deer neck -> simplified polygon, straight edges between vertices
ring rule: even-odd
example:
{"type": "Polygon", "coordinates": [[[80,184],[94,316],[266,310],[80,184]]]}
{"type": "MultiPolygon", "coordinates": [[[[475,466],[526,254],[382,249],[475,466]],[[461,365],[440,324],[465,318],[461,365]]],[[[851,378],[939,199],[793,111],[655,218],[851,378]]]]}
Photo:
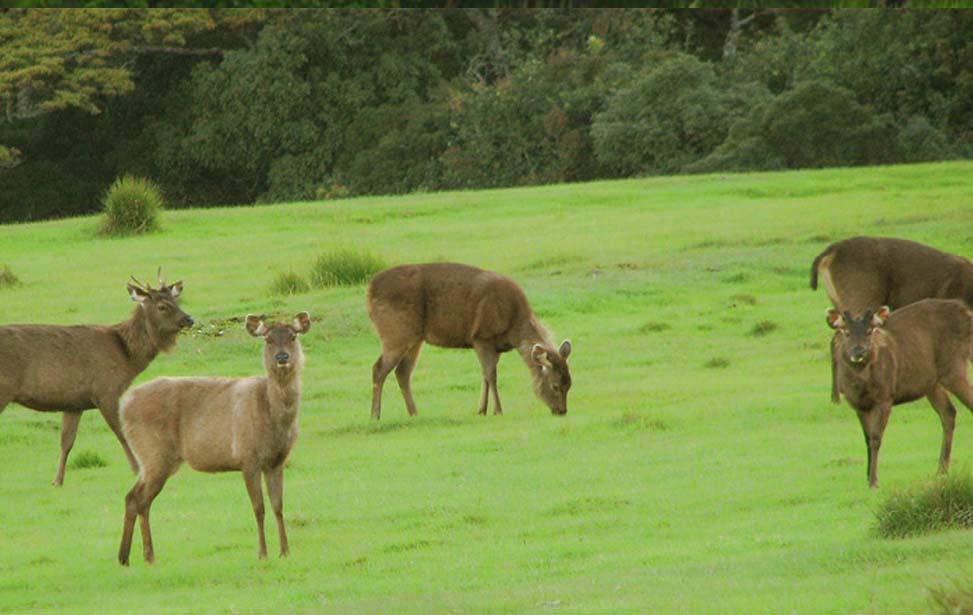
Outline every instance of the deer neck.
{"type": "Polygon", "coordinates": [[[289,423],[295,419],[298,412],[301,394],[301,383],[298,369],[288,371],[287,375],[267,374],[267,389],[271,415],[280,422],[289,423]]]}
{"type": "Polygon", "coordinates": [[[132,317],[128,320],[118,324],[113,327],[123,342],[129,356],[140,373],[156,357],[161,350],[165,350],[174,343],[174,336],[161,340],[159,334],[151,324],[145,314],[142,306],[136,306],[132,317]]]}
{"type": "Polygon", "coordinates": [[[553,345],[547,332],[541,324],[533,316],[525,322],[520,338],[521,342],[517,345],[517,350],[527,365],[535,379],[541,374],[541,366],[533,359],[532,350],[535,344],[540,344],[546,348],[553,348],[553,345]]]}

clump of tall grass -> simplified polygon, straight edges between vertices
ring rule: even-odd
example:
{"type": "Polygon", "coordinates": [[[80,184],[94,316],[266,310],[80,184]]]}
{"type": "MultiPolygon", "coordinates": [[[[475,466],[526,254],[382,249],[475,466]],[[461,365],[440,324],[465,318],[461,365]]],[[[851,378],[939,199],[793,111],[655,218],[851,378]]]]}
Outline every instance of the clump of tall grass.
{"type": "Polygon", "coordinates": [[[937,477],[931,481],[919,484],[909,489],[890,493],[882,503],[876,513],[877,522],[876,529],[880,536],[888,538],[900,538],[919,535],[945,529],[962,528],[973,528],[973,475],[968,471],[937,477]]]}
{"type": "Polygon", "coordinates": [[[106,467],[108,464],[99,454],[92,451],[83,451],[73,457],[71,462],[70,467],[79,469],[88,468],[106,467]]]}
{"type": "Polygon", "coordinates": [[[322,254],[313,264],[310,276],[312,284],[316,287],[325,287],[362,284],[368,282],[375,273],[387,267],[386,263],[379,257],[369,252],[349,250],[336,250],[322,254]]]}
{"type": "Polygon", "coordinates": [[[930,588],[929,593],[930,604],[934,615],[973,615],[973,583],[966,579],[953,579],[952,584],[930,588]]]}
{"type": "Polygon", "coordinates": [[[6,264],[0,264],[0,289],[6,288],[10,288],[20,285],[20,280],[6,264]]]}
{"type": "Polygon", "coordinates": [[[157,229],[160,210],[165,206],[161,191],[157,185],[149,179],[130,176],[118,177],[108,189],[102,199],[103,215],[99,231],[106,235],[121,235],[145,233],[157,229]]]}
{"type": "Polygon", "coordinates": [[[751,335],[759,337],[764,336],[778,329],[779,325],[773,321],[763,320],[754,325],[750,332],[751,335]]]}
{"type": "Polygon", "coordinates": [[[310,291],[310,285],[304,277],[298,274],[291,272],[279,272],[270,285],[270,293],[277,295],[290,295],[304,293],[310,291]]]}

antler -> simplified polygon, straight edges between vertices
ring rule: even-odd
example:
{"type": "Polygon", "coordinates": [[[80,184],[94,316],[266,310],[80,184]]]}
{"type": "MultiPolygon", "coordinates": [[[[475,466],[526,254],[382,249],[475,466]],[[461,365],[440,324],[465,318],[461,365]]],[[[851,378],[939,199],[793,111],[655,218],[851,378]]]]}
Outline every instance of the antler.
{"type": "Polygon", "coordinates": [[[147,291],[152,289],[149,285],[143,282],[138,279],[133,275],[132,274],[131,278],[135,283],[135,284],[143,290],[147,291]]]}
{"type": "Polygon", "coordinates": [[[157,272],[157,277],[159,285],[160,285],[160,289],[163,290],[167,288],[167,286],[162,277],[161,272],[161,266],[159,266],[157,272]]]}

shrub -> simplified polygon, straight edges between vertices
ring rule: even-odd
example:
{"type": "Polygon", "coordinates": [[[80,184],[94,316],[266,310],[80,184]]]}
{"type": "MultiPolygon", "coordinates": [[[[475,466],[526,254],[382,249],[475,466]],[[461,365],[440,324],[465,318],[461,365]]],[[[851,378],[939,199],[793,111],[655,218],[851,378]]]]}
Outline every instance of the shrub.
{"type": "Polygon", "coordinates": [[[279,272],[271,284],[270,289],[271,294],[278,295],[290,295],[304,293],[310,291],[310,286],[306,279],[298,274],[291,272],[279,272]]]}
{"type": "Polygon", "coordinates": [[[97,453],[90,451],[83,451],[73,457],[70,467],[78,469],[104,467],[108,465],[106,461],[97,453]]]}
{"type": "Polygon", "coordinates": [[[314,264],[310,275],[312,284],[317,287],[325,287],[345,285],[354,285],[366,283],[375,273],[387,267],[386,263],[380,258],[368,252],[347,250],[337,250],[321,255],[314,264]]]}
{"type": "Polygon", "coordinates": [[[20,285],[20,280],[6,264],[0,264],[0,289],[14,287],[20,285]]]}
{"type": "Polygon", "coordinates": [[[876,513],[876,530],[880,536],[888,538],[901,538],[923,534],[939,530],[955,528],[973,528],[973,477],[968,471],[937,477],[931,481],[923,483],[906,490],[893,492],[884,500],[876,513]]]}
{"type": "Polygon", "coordinates": [[[968,580],[958,578],[953,580],[951,584],[937,587],[930,588],[930,603],[932,607],[932,613],[938,615],[973,615],[973,585],[968,580]]]}
{"type": "Polygon", "coordinates": [[[101,225],[101,233],[109,235],[119,235],[143,233],[155,230],[158,226],[158,215],[164,204],[161,192],[157,185],[149,179],[130,176],[117,178],[105,194],[102,200],[104,215],[101,225]]]}
{"type": "Polygon", "coordinates": [[[901,129],[898,138],[905,162],[915,162],[932,161],[948,159],[951,154],[945,134],[930,123],[926,117],[921,115],[915,115],[901,129]]]}

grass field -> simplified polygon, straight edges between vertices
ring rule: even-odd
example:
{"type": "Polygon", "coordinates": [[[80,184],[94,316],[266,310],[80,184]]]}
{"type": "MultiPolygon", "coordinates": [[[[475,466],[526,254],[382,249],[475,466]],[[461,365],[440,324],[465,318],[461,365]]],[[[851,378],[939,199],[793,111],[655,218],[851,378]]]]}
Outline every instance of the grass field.
{"type": "MultiPolygon", "coordinates": [[[[130,569],[116,564],[125,494],[134,481],[120,448],[97,412],[86,413],[72,457],[99,456],[107,466],[69,467],[63,489],[54,488],[60,418],[11,405],[0,417],[0,612],[415,613],[919,613],[929,609],[929,592],[969,570],[973,533],[957,530],[895,541],[876,537],[874,512],[883,495],[934,475],[941,427],[925,400],[895,409],[883,446],[878,491],[867,489],[864,443],[853,411],[831,404],[825,294],[808,290],[810,261],[831,240],[855,234],[903,236],[966,255],[973,254],[973,163],[742,175],[681,177],[164,213],[160,233],[125,239],[96,238],[94,218],[0,227],[0,256],[22,283],[0,291],[0,322],[109,323],[126,319],[133,307],[123,286],[129,275],[152,279],[160,263],[170,280],[185,279],[184,306],[203,332],[181,337],[173,353],[159,357],[136,382],[162,375],[248,375],[261,371],[260,344],[229,319],[257,311],[284,317],[306,308],[315,320],[307,337],[301,433],[285,474],[285,506],[292,556],[279,560],[272,516],[268,519],[270,559],[258,562],[252,512],[240,474],[203,475],[185,468],[170,481],[152,508],[157,563],[145,565],[137,535],[130,569]],[[307,273],[321,252],[342,248],[369,250],[390,263],[453,259],[505,272],[518,280],[555,339],[571,338],[573,381],[567,417],[555,417],[532,395],[527,370],[514,352],[500,362],[499,387],[506,415],[478,417],[479,365],[473,352],[425,347],[413,380],[420,416],[409,420],[393,377],[386,384],[382,422],[369,422],[370,370],[380,347],[364,309],[364,286],[341,287],[277,297],[268,290],[278,272],[307,273]]],[[[969,468],[973,455],[973,418],[961,407],[952,467],[969,468]]]]}

